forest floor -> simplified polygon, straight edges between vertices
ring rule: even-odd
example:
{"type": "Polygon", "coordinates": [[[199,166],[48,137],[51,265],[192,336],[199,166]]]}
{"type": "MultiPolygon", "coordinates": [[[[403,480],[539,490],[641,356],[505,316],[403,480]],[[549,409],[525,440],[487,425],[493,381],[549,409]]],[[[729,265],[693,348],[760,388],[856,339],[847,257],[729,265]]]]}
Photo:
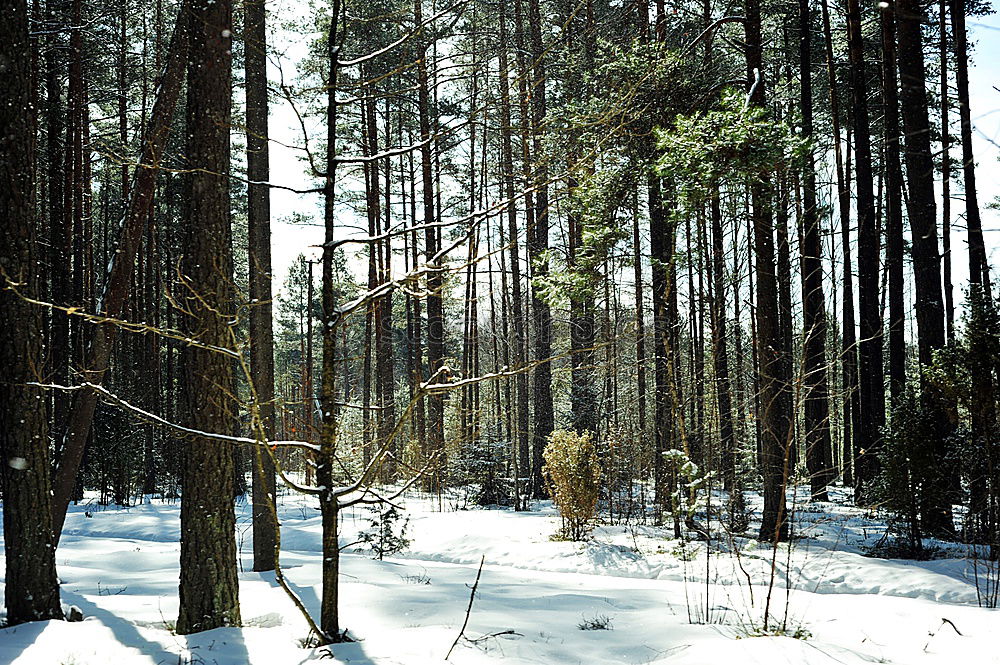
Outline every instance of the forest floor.
{"type": "MultiPolygon", "coordinates": [[[[341,586],[342,623],[357,642],[325,648],[302,647],[307,625],[270,574],[251,573],[250,507],[237,505],[243,626],[179,637],[170,630],[177,615],[179,504],[156,500],[132,507],[72,506],[57,555],[64,603],[83,610],[84,622],[42,622],[0,630],[0,664],[51,665],[281,665],[311,662],[386,665],[440,664],[460,630],[481,557],[486,561],[467,628],[448,663],[464,664],[780,664],[940,663],[969,665],[1000,663],[996,640],[1000,610],[979,608],[975,578],[989,574],[961,545],[936,542],[937,558],[925,561],[874,558],[864,555],[885,534],[885,520],[846,505],[844,491],[834,490],[831,503],[799,503],[794,515],[796,538],[790,555],[787,546],[778,547],[767,632],[763,624],[774,551],[748,538],[683,543],[673,538],[673,526],[601,525],[585,543],[552,540],[561,522],[550,502],[535,503],[530,512],[467,507],[463,492],[440,501],[418,495],[406,498],[408,549],[381,562],[354,542],[372,514],[362,508],[345,514],[341,586]]],[[[319,615],[320,517],[314,499],[287,496],[281,502],[284,571],[310,611],[319,615]]],[[[759,510],[759,498],[750,496],[750,507],[759,510]]]]}

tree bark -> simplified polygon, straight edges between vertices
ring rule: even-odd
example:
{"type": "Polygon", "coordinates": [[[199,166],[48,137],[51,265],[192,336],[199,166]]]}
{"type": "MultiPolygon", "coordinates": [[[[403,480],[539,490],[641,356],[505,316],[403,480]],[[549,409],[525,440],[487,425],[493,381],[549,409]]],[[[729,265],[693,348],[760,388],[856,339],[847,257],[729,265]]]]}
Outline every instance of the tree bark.
{"type": "MultiPolygon", "coordinates": [[[[922,368],[932,365],[934,351],[945,346],[945,327],[941,280],[941,260],[939,251],[934,193],[934,168],[929,135],[928,102],[925,87],[926,75],[923,56],[921,27],[922,17],[919,5],[913,0],[901,0],[897,5],[897,54],[901,88],[900,97],[905,145],[906,172],[909,196],[907,202],[912,240],[919,360],[922,368]]],[[[921,402],[933,430],[931,444],[938,462],[934,481],[921,498],[921,515],[923,526],[933,533],[950,534],[954,531],[950,501],[953,484],[945,460],[949,451],[947,437],[951,430],[945,410],[944,397],[921,376],[921,402]]]]}
{"type": "MultiPolygon", "coordinates": [[[[548,274],[548,265],[543,257],[549,246],[549,211],[548,168],[543,148],[544,126],[546,111],[546,85],[545,52],[542,37],[542,21],[539,0],[529,0],[529,16],[530,50],[533,63],[530,80],[531,88],[532,133],[534,162],[533,183],[537,188],[535,199],[535,218],[528,249],[535,280],[543,280],[548,274]]],[[[532,497],[541,499],[547,494],[542,474],[542,453],[554,428],[554,411],[551,384],[551,366],[552,324],[550,306],[540,295],[539,286],[533,285],[531,303],[534,337],[534,360],[538,364],[532,374],[534,415],[532,449],[532,497]]]]}
{"type": "Polygon", "coordinates": [[[886,259],[888,274],[889,321],[888,325],[889,379],[891,403],[895,406],[905,387],[905,345],[904,332],[905,319],[903,218],[902,213],[902,186],[903,180],[900,157],[900,141],[898,87],[895,40],[896,36],[895,15],[891,7],[881,9],[882,71],[886,184],[885,214],[886,218],[886,259]]]}
{"type": "Polygon", "coordinates": [[[858,221],[858,257],[859,363],[860,429],[855,433],[856,487],[855,499],[861,504],[872,499],[872,488],[879,471],[880,430],[884,422],[884,401],[882,335],[879,289],[880,279],[879,251],[880,246],[875,209],[871,147],[860,5],[858,0],[848,0],[848,34],[855,144],[855,163],[858,221]]]}
{"type": "MultiPolygon", "coordinates": [[[[187,312],[181,319],[187,334],[204,344],[228,349],[234,346],[229,322],[235,307],[232,261],[229,189],[231,98],[232,7],[229,0],[193,0],[191,11],[191,40],[187,89],[187,165],[192,171],[187,174],[188,205],[181,268],[184,279],[179,296],[187,312]]],[[[233,499],[234,459],[232,445],[193,435],[184,445],[183,494],[181,503],[180,606],[176,632],[183,635],[219,627],[240,625],[233,499]]],[[[213,350],[194,346],[182,347],[187,427],[206,432],[232,433],[236,418],[235,387],[232,358],[213,350]]]]}
{"type": "MultiPolygon", "coordinates": [[[[783,376],[782,344],[778,306],[778,288],[775,271],[774,226],[770,199],[772,195],[765,183],[758,181],[751,185],[751,214],[756,262],[756,344],[759,366],[759,412],[764,504],[759,539],[770,542],[788,539],[788,528],[785,504],[785,490],[788,474],[788,451],[791,432],[791,414],[787,412],[787,377],[783,376]]],[[[747,75],[750,82],[750,103],[761,108],[766,103],[761,34],[761,8],[758,0],[745,0],[745,31],[747,75]]]]}
{"type": "MultiPolygon", "coordinates": [[[[816,188],[816,177],[813,152],[809,150],[802,175],[801,262],[804,336],[803,347],[805,452],[811,492],[814,499],[827,500],[826,486],[834,479],[831,447],[827,377],[826,343],[827,327],[823,281],[821,233],[816,188]]],[[[809,0],[799,0],[799,41],[800,99],[803,137],[809,140],[813,139],[811,17],[809,0]]]]}
{"type": "MultiPolygon", "coordinates": [[[[42,309],[28,303],[4,283],[0,289],[0,308],[7,322],[0,338],[0,365],[5,369],[0,384],[0,479],[2,483],[5,560],[5,600],[8,626],[32,620],[62,619],[55,559],[55,541],[52,526],[47,403],[42,390],[26,384],[42,380],[42,309]]],[[[0,234],[0,279],[16,283],[24,296],[35,297],[38,283],[34,196],[33,113],[27,2],[17,0],[0,11],[0,58],[4,71],[4,82],[0,90],[0,124],[4,129],[0,138],[0,208],[5,214],[4,232],[0,234]]]]}
{"type": "MultiPolygon", "coordinates": [[[[262,432],[268,440],[274,439],[274,367],[272,318],[270,205],[269,168],[266,2],[262,0],[244,0],[245,38],[247,174],[251,183],[248,187],[248,224],[250,308],[250,366],[262,432]]],[[[275,516],[275,471],[272,456],[257,448],[252,465],[253,534],[254,571],[274,570],[276,563],[275,547],[278,525],[275,516]]],[[[304,396],[305,409],[311,410],[308,394],[304,396]]]]}

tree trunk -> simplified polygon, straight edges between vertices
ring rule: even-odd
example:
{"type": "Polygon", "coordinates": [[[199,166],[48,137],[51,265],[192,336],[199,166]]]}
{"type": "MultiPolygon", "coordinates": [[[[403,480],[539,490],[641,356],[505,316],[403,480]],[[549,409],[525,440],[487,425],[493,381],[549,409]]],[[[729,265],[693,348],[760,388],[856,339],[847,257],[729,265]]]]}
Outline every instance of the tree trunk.
{"type": "MultiPolygon", "coordinates": [[[[179,296],[188,313],[182,319],[188,335],[204,344],[233,349],[235,340],[229,322],[235,307],[233,277],[228,176],[230,159],[232,8],[228,0],[193,0],[191,12],[191,41],[188,76],[187,129],[187,166],[188,205],[181,266],[184,279],[179,296]]],[[[240,625],[232,482],[234,471],[232,444],[192,436],[184,445],[183,494],[181,505],[180,608],[176,631],[183,635],[219,627],[240,625]]],[[[232,433],[236,418],[235,387],[232,358],[213,350],[187,345],[181,349],[187,398],[187,427],[206,432],[232,433]]]]}
{"type": "MultiPolygon", "coordinates": [[[[505,194],[508,201],[506,212],[511,273],[511,317],[513,324],[514,337],[512,341],[514,366],[521,369],[526,361],[526,324],[522,286],[521,263],[518,233],[516,199],[514,177],[511,109],[509,87],[508,38],[506,0],[500,0],[499,13],[500,102],[501,110],[501,168],[505,194]]],[[[528,451],[529,434],[528,391],[528,374],[522,371],[514,378],[515,394],[513,408],[515,464],[514,472],[515,484],[515,509],[521,508],[520,494],[524,491],[519,482],[529,468],[528,451]]],[[[526,208],[531,204],[526,202],[526,208]]]]}
{"type": "Polygon", "coordinates": [[[888,7],[881,10],[882,70],[885,146],[886,192],[885,214],[886,218],[886,259],[888,274],[889,321],[888,325],[889,379],[891,403],[895,406],[905,387],[905,342],[904,257],[902,199],[902,175],[900,157],[899,111],[895,40],[895,13],[888,7]]]}
{"type": "MultiPolygon", "coordinates": [[[[245,0],[245,47],[247,150],[248,190],[248,227],[250,303],[250,348],[251,372],[262,432],[268,440],[274,439],[274,368],[272,318],[270,202],[270,189],[265,183],[270,179],[268,132],[267,41],[265,0],[245,0]]],[[[254,455],[252,478],[254,571],[274,570],[276,563],[275,543],[278,526],[275,517],[275,472],[272,457],[258,448],[254,455]]],[[[305,398],[306,410],[310,408],[307,394],[305,398]]]]}
{"type": "MultiPolygon", "coordinates": [[[[770,542],[787,539],[788,531],[785,504],[789,439],[791,432],[791,415],[787,410],[787,377],[783,376],[782,344],[778,306],[778,288],[775,272],[774,228],[770,199],[772,194],[763,182],[755,182],[751,187],[752,218],[756,264],[756,344],[759,366],[759,409],[764,504],[759,539],[770,542]]],[[[745,31],[747,72],[751,88],[749,103],[762,107],[765,103],[765,86],[762,53],[760,4],[758,0],[745,0],[745,31]]]]}
{"type": "MultiPolygon", "coordinates": [[[[934,193],[934,168],[929,135],[928,102],[925,87],[926,80],[921,33],[922,12],[915,0],[901,0],[897,5],[897,52],[901,89],[900,97],[905,145],[908,192],[908,214],[912,235],[912,251],[916,297],[916,312],[920,366],[926,368],[932,364],[934,352],[945,346],[945,328],[941,281],[941,261],[938,242],[934,193]]],[[[953,532],[951,501],[952,488],[951,473],[945,461],[949,451],[947,437],[951,429],[945,409],[944,397],[923,379],[921,383],[921,401],[933,430],[931,443],[938,461],[935,480],[921,498],[921,515],[923,526],[933,533],[946,534],[953,532]]]]}
{"type": "MultiPolygon", "coordinates": [[[[997,555],[997,481],[996,477],[997,447],[995,442],[997,419],[993,370],[996,360],[991,353],[981,326],[969,325],[978,332],[970,342],[970,375],[972,384],[971,421],[972,436],[977,462],[972,465],[969,482],[971,490],[969,524],[972,538],[991,544],[993,558],[997,555]]],[[[979,207],[973,147],[969,88],[967,40],[964,3],[955,0],[950,3],[954,40],[956,80],[960,114],[964,183],[969,251],[970,293],[970,319],[987,316],[995,306],[991,296],[990,278],[979,207]]]]}
{"type": "Polygon", "coordinates": [[[718,184],[712,186],[712,195],[710,206],[712,245],[712,266],[713,294],[711,306],[711,313],[713,352],[717,398],[716,402],[720,429],[720,443],[724,489],[732,494],[741,491],[737,484],[736,460],[738,452],[733,429],[732,408],[729,372],[726,309],[726,296],[724,266],[724,245],[721,210],[718,184]]]}
{"type": "MultiPolygon", "coordinates": [[[[427,281],[427,355],[429,376],[433,376],[441,368],[445,351],[443,297],[442,289],[444,284],[438,253],[440,249],[440,231],[433,226],[435,219],[434,181],[432,171],[432,157],[430,107],[430,94],[427,61],[427,44],[421,36],[417,52],[418,107],[421,147],[421,167],[423,210],[423,223],[425,227],[425,261],[429,270],[427,281]]],[[[424,486],[431,491],[438,492],[442,489],[447,467],[445,455],[444,410],[443,395],[435,394],[427,397],[427,454],[438,455],[436,470],[424,486]]],[[[414,0],[414,21],[418,26],[423,20],[421,0],[414,0]]]]}
{"type": "MultiPolygon", "coordinates": [[[[529,15],[530,49],[533,65],[530,80],[531,85],[533,154],[534,158],[533,183],[536,187],[534,227],[528,247],[529,257],[534,267],[533,276],[534,280],[543,280],[548,274],[547,262],[542,259],[549,246],[549,232],[548,167],[543,152],[544,125],[546,113],[546,87],[545,52],[542,37],[542,19],[538,0],[529,0],[529,15]]],[[[542,453],[554,428],[554,412],[551,382],[551,368],[552,322],[549,304],[540,296],[540,285],[533,285],[531,303],[534,334],[534,359],[537,365],[532,374],[534,415],[532,449],[532,497],[541,498],[547,494],[542,475],[542,453]]]]}
{"type": "Polygon", "coordinates": [[[321,488],[319,498],[322,520],[322,570],[320,638],[323,642],[339,641],[341,637],[339,614],[339,558],[340,552],[338,536],[339,500],[334,491],[336,485],[335,474],[338,467],[337,450],[337,423],[338,413],[336,387],[337,372],[340,366],[336,356],[337,326],[342,323],[337,311],[334,272],[335,249],[332,245],[335,231],[335,188],[338,108],[337,102],[338,62],[343,37],[339,31],[341,16],[341,0],[333,0],[327,44],[327,56],[328,66],[326,122],[327,137],[324,188],[324,244],[322,258],[323,357],[320,399],[322,416],[320,448],[317,458],[316,479],[321,488]]]}
{"type": "Polygon", "coordinates": [[[856,501],[862,503],[871,501],[872,488],[879,471],[880,430],[884,421],[884,396],[882,350],[882,327],[879,291],[880,272],[879,257],[880,241],[878,233],[874,199],[872,161],[860,6],[858,0],[848,0],[848,34],[855,144],[855,163],[858,221],[858,297],[860,332],[859,365],[860,428],[855,434],[856,481],[856,501]]]}
{"type": "MultiPolygon", "coordinates": [[[[821,231],[816,196],[816,177],[813,152],[809,150],[802,175],[801,262],[804,337],[803,346],[805,454],[813,499],[827,500],[826,486],[834,479],[831,448],[827,378],[826,344],[827,328],[823,282],[821,231]]],[[[811,19],[809,0],[799,0],[799,59],[801,95],[802,137],[813,140],[811,19]]]]}
{"type": "MultiPolygon", "coordinates": [[[[0,365],[5,369],[0,384],[0,479],[2,483],[5,556],[5,598],[8,626],[32,620],[62,619],[55,559],[55,541],[52,526],[47,403],[42,390],[25,384],[42,380],[42,311],[4,286],[0,291],[0,308],[6,320],[5,332],[0,336],[0,365]]],[[[20,284],[19,290],[25,297],[41,297],[36,291],[38,283],[34,199],[34,157],[31,113],[32,96],[27,2],[18,0],[0,12],[0,62],[4,63],[4,83],[0,91],[0,124],[4,129],[0,139],[0,207],[5,213],[4,231],[0,235],[0,278],[20,284]]]]}

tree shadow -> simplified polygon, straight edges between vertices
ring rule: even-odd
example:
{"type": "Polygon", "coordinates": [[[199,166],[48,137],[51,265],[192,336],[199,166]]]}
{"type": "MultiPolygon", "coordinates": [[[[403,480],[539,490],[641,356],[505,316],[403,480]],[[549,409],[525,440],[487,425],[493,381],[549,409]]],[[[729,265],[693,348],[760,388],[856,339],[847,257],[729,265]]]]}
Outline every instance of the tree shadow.
{"type": "MultiPolygon", "coordinates": [[[[116,640],[122,645],[136,649],[158,662],[171,662],[183,655],[143,636],[137,625],[97,605],[80,594],[63,590],[63,596],[67,602],[80,608],[85,617],[95,617],[112,632],[116,640]]],[[[240,628],[220,628],[184,636],[169,633],[178,650],[186,650],[189,655],[201,651],[212,651],[220,644],[226,647],[226,657],[236,662],[245,663],[249,662],[250,657],[240,628]]],[[[190,662],[197,662],[198,658],[190,657],[190,662]]]]}

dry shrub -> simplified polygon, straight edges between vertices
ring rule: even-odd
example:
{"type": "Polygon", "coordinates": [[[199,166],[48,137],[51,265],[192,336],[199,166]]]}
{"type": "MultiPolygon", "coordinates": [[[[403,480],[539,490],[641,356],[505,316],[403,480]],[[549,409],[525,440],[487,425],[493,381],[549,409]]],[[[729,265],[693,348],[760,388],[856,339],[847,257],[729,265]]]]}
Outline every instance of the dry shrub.
{"type": "Polygon", "coordinates": [[[543,469],[550,492],[560,512],[563,523],[562,535],[571,540],[581,540],[589,533],[595,515],[600,488],[601,473],[595,444],[589,432],[581,434],[574,431],[556,430],[551,435],[543,454],[545,464],[543,469]]]}

